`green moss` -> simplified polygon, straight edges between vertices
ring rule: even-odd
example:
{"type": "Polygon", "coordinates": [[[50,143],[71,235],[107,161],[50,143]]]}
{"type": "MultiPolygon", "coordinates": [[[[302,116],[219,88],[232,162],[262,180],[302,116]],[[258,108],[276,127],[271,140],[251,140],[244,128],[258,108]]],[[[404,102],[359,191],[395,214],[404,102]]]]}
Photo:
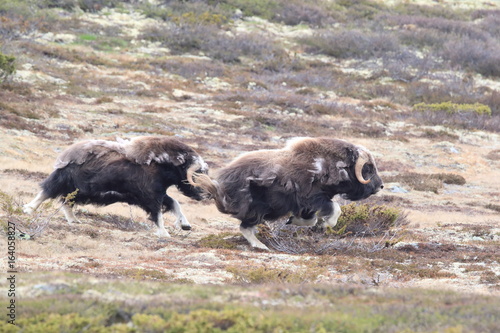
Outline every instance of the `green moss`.
{"type": "Polygon", "coordinates": [[[79,34],[79,39],[83,41],[93,41],[97,40],[97,36],[92,34],[81,34],[80,36],[79,34]]]}
{"type": "Polygon", "coordinates": [[[216,234],[212,234],[204,237],[199,240],[198,243],[199,246],[217,249],[235,249],[237,244],[228,239],[237,235],[235,234],[226,232],[224,233],[216,234]]]}
{"type": "Polygon", "coordinates": [[[491,116],[492,112],[490,107],[486,105],[480,103],[468,104],[461,104],[449,102],[445,102],[441,103],[434,103],[430,104],[424,103],[418,103],[413,106],[413,110],[422,112],[423,111],[446,112],[450,114],[469,112],[470,113],[476,113],[480,115],[486,115],[491,116]]]}

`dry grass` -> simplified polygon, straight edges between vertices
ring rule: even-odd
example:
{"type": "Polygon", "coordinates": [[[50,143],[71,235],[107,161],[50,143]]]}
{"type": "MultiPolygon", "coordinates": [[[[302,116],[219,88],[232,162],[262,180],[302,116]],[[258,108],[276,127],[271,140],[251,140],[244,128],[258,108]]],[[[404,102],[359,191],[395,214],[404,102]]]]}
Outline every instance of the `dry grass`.
{"type": "Polygon", "coordinates": [[[428,191],[438,193],[441,188],[446,184],[464,185],[466,182],[465,178],[461,175],[445,173],[429,174],[421,174],[412,172],[408,172],[393,176],[389,176],[385,178],[385,182],[399,182],[404,184],[410,187],[414,190],[421,191],[428,191]]]}

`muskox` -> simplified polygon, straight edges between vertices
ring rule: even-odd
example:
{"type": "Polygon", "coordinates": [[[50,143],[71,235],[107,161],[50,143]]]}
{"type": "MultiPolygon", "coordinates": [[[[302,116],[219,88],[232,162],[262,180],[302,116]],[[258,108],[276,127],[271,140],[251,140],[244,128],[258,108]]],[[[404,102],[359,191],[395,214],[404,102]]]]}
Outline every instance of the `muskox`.
{"type": "Polygon", "coordinates": [[[288,223],[307,226],[315,225],[319,217],[328,225],[335,226],[341,213],[340,206],[332,201],[333,196],[339,194],[350,200],[361,200],[383,189],[383,183],[377,172],[375,161],[371,153],[365,148],[339,139],[325,138],[298,138],[288,142],[284,149],[255,151],[242,154],[228,165],[218,171],[213,181],[207,174],[193,174],[193,182],[206,191],[214,200],[219,211],[233,216],[241,221],[240,230],[251,246],[267,250],[268,248],[255,237],[255,227],[264,221],[274,221],[291,213],[288,223]]]}
{"type": "Polygon", "coordinates": [[[109,141],[105,140],[90,140],[76,143],[61,153],[55,164],[55,170],[41,184],[42,189],[32,201],[24,206],[24,212],[29,214],[39,207],[42,202],[50,198],[61,198],[63,202],[62,207],[65,217],[69,223],[77,221],[72,209],[73,204],[85,204],[108,205],[118,202],[122,202],[138,206],[148,213],[150,219],[158,226],[157,235],[164,238],[170,236],[165,228],[162,213],[172,211],[176,218],[175,226],[188,231],[192,228],[181,210],[179,202],[167,195],[166,190],[174,184],[185,195],[196,200],[201,200],[203,192],[200,188],[191,185],[189,181],[195,172],[203,174],[209,171],[207,165],[203,160],[192,148],[176,139],[169,137],[149,137],[139,137],[128,140],[109,141]],[[72,194],[71,199],[67,200],[68,194],[72,194]]]}

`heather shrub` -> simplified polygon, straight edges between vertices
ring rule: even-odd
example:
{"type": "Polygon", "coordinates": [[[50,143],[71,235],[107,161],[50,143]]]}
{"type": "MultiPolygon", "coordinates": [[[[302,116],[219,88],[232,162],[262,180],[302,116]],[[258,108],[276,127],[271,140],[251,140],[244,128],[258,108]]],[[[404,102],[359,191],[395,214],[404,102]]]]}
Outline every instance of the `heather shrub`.
{"type": "Polygon", "coordinates": [[[458,39],[450,40],[443,45],[442,56],[446,59],[450,61],[453,65],[457,65],[463,68],[472,70],[485,76],[496,77],[500,77],[500,43],[497,39],[479,40],[468,38],[462,38],[458,39]]]}
{"type": "Polygon", "coordinates": [[[408,82],[415,82],[427,75],[430,71],[436,67],[435,61],[428,55],[421,56],[407,50],[404,50],[393,55],[391,54],[387,54],[382,57],[382,67],[380,75],[384,74],[397,81],[408,82]]]}
{"type": "Polygon", "coordinates": [[[75,8],[78,4],[80,0],[44,0],[38,5],[41,6],[45,6],[48,8],[61,8],[67,10],[71,10],[75,8]]]}
{"type": "Polygon", "coordinates": [[[88,12],[97,12],[101,10],[106,7],[111,8],[115,7],[119,2],[118,0],[78,0],[78,5],[81,10],[88,12]]]}
{"type": "Polygon", "coordinates": [[[278,45],[264,36],[253,34],[243,34],[232,36],[219,29],[213,25],[189,24],[171,24],[161,27],[155,26],[148,29],[143,33],[143,38],[153,41],[158,41],[170,49],[172,53],[176,54],[189,53],[202,53],[212,58],[228,63],[240,62],[242,57],[248,57],[264,61],[277,57],[286,57],[286,52],[278,45]]]}
{"type": "Polygon", "coordinates": [[[289,1],[285,0],[280,2],[272,18],[273,21],[293,26],[301,24],[307,24],[314,27],[322,27],[329,23],[333,23],[331,12],[324,10],[326,9],[320,6],[323,5],[313,1],[289,1]]]}
{"type": "Polygon", "coordinates": [[[342,59],[353,58],[357,58],[366,59],[372,57],[379,57],[386,53],[399,51],[399,43],[398,39],[389,33],[381,32],[367,32],[359,30],[340,30],[338,31],[324,30],[316,33],[309,37],[300,38],[299,41],[307,46],[307,51],[311,53],[318,53],[342,59]]]}
{"type": "Polygon", "coordinates": [[[271,19],[274,15],[280,4],[275,0],[256,0],[252,1],[242,0],[224,0],[220,2],[222,2],[227,6],[234,10],[239,9],[241,10],[244,16],[257,16],[266,19],[271,19]]]}
{"type": "Polygon", "coordinates": [[[148,59],[148,65],[160,68],[169,73],[175,74],[191,80],[198,78],[211,77],[223,77],[226,71],[225,65],[220,62],[216,61],[201,59],[195,59],[179,57],[177,58],[168,57],[166,58],[156,58],[148,59]]]}

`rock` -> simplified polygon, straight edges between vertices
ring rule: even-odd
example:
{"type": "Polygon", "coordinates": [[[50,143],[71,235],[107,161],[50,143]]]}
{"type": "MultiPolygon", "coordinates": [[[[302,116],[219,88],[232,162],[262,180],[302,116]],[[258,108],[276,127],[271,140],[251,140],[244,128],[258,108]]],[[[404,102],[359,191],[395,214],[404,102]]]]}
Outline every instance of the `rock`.
{"type": "Polygon", "coordinates": [[[408,193],[409,191],[399,186],[393,186],[388,189],[393,193],[408,193]]]}
{"type": "Polygon", "coordinates": [[[67,291],[71,288],[68,284],[64,283],[48,283],[46,284],[38,284],[33,286],[32,291],[33,296],[46,295],[52,295],[61,292],[67,291]]]}

